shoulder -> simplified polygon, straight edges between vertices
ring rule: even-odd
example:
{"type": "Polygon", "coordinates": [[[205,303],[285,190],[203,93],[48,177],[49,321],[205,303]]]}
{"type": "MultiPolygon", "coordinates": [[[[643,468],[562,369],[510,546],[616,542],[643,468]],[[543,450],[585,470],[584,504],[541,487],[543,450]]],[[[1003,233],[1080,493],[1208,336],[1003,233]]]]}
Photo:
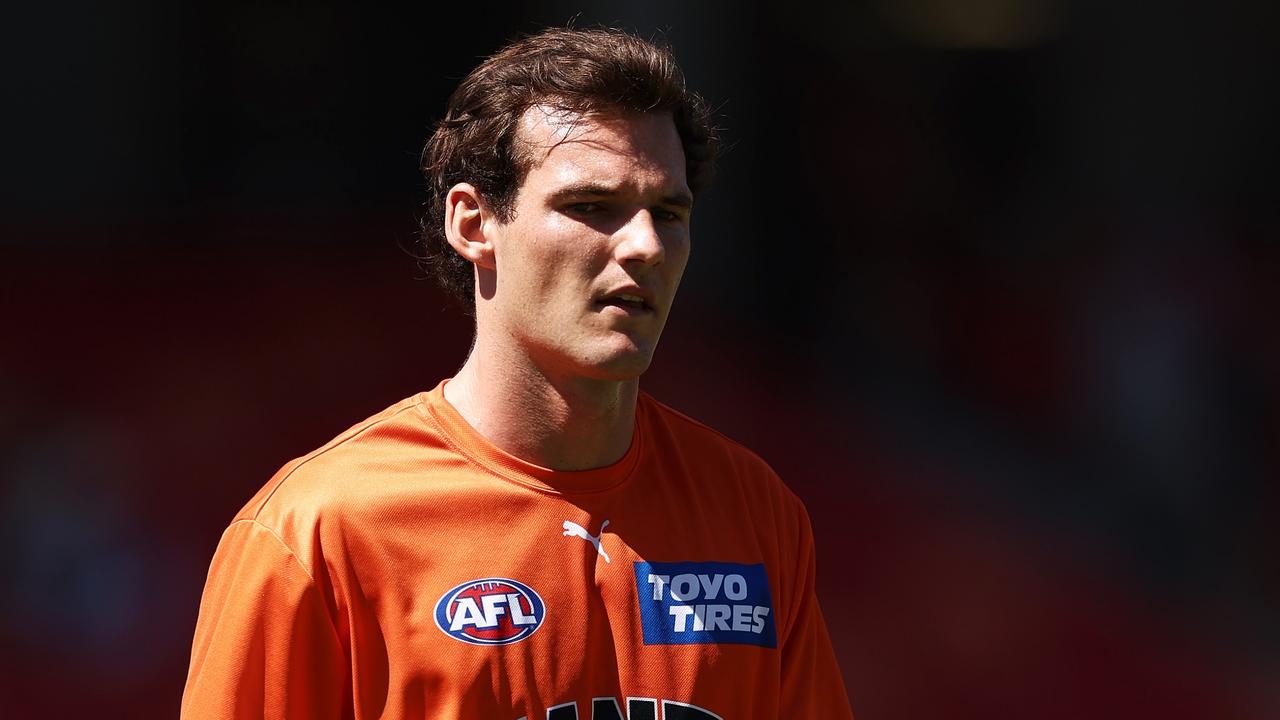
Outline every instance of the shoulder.
{"type": "Polygon", "coordinates": [[[754,470],[776,476],[772,468],[755,452],[717,430],[661,402],[646,394],[642,394],[640,405],[641,419],[656,444],[674,444],[681,452],[711,455],[718,459],[726,458],[754,470]]]}
{"type": "Polygon", "coordinates": [[[656,470],[665,471],[676,486],[682,514],[695,520],[691,524],[710,534],[697,540],[701,548],[737,562],[755,563],[763,560],[787,603],[794,599],[794,590],[802,580],[796,569],[803,566],[812,552],[812,536],[807,510],[798,496],[791,490],[769,464],[754,451],[714,429],[650,398],[645,399],[646,425],[652,438],[646,437],[656,470]]]}
{"type": "Polygon", "coordinates": [[[652,451],[663,457],[676,457],[699,474],[711,472],[717,477],[724,477],[726,473],[739,481],[776,496],[775,500],[789,504],[799,504],[799,500],[785,484],[770,464],[749,448],[719,431],[691,417],[660,402],[646,394],[642,394],[640,406],[652,451]]]}
{"type": "Polygon", "coordinates": [[[388,493],[388,486],[420,470],[433,454],[450,455],[451,451],[423,406],[425,394],[418,394],[399,402],[352,426],[312,452],[285,463],[235,516],[233,522],[251,520],[274,533],[295,553],[305,556],[307,546],[316,535],[321,524],[337,525],[347,512],[365,506],[372,496],[388,493]]]}

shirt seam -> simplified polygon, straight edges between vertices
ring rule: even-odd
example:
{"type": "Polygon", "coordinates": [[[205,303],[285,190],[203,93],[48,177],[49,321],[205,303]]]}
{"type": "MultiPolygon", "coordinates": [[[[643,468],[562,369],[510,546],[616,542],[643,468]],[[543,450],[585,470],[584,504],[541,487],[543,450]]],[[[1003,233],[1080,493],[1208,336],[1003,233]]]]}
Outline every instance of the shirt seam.
{"type": "Polygon", "coordinates": [[[710,433],[757,461],[763,464],[775,475],[777,474],[772,465],[757,452],[739,441],[725,434],[721,431],[680,411],[645,393],[650,402],[654,405],[655,409],[666,414],[710,433]]]}
{"type": "MultiPolygon", "coordinates": [[[[525,480],[503,472],[484,460],[455,440],[447,424],[437,415],[436,411],[429,403],[425,403],[428,417],[449,447],[467,459],[469,463],[497,479],[539,492],[555,496],[570,497],[597,495],[615,491],[630,482],[639,464],[640,457],[636,458],[628,472],[617,482],[607,487],[595,490],[568,492],[525,480]]],[[[643,442],[643,433],[640,432],[638,442],[643,442]]],[[[644,448],[637,448],[637,453],[641,452],[644,448]]]]}
{"type": "Polygon", "coordinates": [[[341,435],[322,447],[296,461],[295,465],[284,475],[258,504],[249,517],[240,519],[250,519],[256,522],[267,505],[287,480],[291,478],[294,473],[313,460],[354,440],[366,432],[383,423],[390,421],[403,412],[410,410],[421,403],[421,399],[415,398],[414,402],[401,408],[390,415],[370,421],[366,424],[350,428],[345,435],[341,435]]]}
{"type": "MultiPolygon", "coordinates": [[[[233,527],[242,523],[249,523],[263,530],[273,538],[282,547],[308,580],[307,584],[310,590],[322,596],[320,588],[313,575],[299,557],[297,552],[287,543],[275,529],[261,522],[255,518],[240,518],[232,522],[228,527],[226,532],[230,532],[233,527]]],[[[325,616],[328,620],[328,627],[335,642],[340,648],[343,644],[337,628],[334,624],[333,618],[326,611],[325,616]]],[[[323,599],[320,604],[324,605],[323,599]]]]}
{"type": "Polygon", "coordinates": [[[280,535],[276,530],[254,518],[240,518],[232,522],[228,527],[228,531],[236,525],[243,523],[250,523],[265,531],[275,539],[287,552],[307,578],[310,584],[314,587],[316,583],[313,575],[302,562],[297,553],[280,535]]]}

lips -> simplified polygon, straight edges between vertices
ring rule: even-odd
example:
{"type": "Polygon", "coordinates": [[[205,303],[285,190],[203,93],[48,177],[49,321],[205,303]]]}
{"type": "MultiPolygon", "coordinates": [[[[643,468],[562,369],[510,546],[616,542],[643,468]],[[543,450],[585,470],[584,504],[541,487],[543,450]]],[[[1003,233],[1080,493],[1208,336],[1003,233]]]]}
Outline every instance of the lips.
{"type": "Polygon", "coordinates": [[[596,301],[597,306],[616,307],[630,313],[654,312],[653,300],[653,293],[640,288],[627,288],[610,292],[596,301]]]}

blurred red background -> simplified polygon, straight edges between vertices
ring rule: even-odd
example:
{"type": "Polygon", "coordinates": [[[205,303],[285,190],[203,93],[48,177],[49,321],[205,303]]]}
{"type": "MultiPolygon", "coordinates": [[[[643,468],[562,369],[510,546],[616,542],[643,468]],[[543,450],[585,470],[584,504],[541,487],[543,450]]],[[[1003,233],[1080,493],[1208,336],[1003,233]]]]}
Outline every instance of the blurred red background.
{"type": "Polygon", "coordinates": [[[224,3],[21,9],[5,72],[18,104],[9,114],[0,220],[0,488],[2,507],[0,708],[6,716],[173,716],[179,702],[203,576],[222,527],[277,467],[396,400],[432,386],[462,364],[471,330],[409,257],[422,190],[415,157],[455,80],[511,35],[570,18],[662,33],[718,111],[730,143],[716,187],[698,202],[693,263],[645,390],[759,451],[808,504],[819,541],[819,591],[859,718],[1268,718],[1280,715],[1280,586],[1277,560],[1280,376],[1276,113],[1277,15],[1271,7],[913,1],[798,10],[759,4],[532,3],[473,17],[469,8],[372,9],[349,4],[224,3]]]}

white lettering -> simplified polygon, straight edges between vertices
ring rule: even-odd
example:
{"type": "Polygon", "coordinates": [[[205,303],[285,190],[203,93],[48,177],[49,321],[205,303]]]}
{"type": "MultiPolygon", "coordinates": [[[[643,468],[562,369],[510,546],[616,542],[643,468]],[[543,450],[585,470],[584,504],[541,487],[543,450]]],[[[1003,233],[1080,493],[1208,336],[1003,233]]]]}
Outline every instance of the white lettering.
{"type": "Polygon", "coordinates": [[[510,616],[514,625],[520,626],[534,624],[537,622],[536,617],[532,615],[526,615],[520,601],[522,596],[515,594],[506,594],[507,604],[510,609],[510,616]]]}
{"type": "Polygon", "coordinates": [[[662,575],[648,574],[648,581],[653,587],[653,600],[663,600],[664,588],[670,581],[670,577],[666,575],[662,575]]]}
{"type": "Polygon", "coordinates": [[[747,583],[744,577],[739,574],[730,574],[725,578],[724,585],[724,591],[727,598],[731,600],[742,600],[746,598],[748,593],[747,583]]]}
{"type": "Polygon", "coordinates": [[[688,605],[673,605],[667,610],[674,619],[674,632],[696,632],[713,631],[762,633],[771,608],[764,606],[716,604],[698,604],[688,605]],[[688,621],[692,616],[692,624],[688,621]]]}
{"type": "Polygon", "coordinates": [[[478,625],[478,627],[492,628],[498,625],[498,616],[506,614],[506,609],[500,606],[506,604],[506,597],[502,595],[486,595],[481,597],[481,602],[484,612],[484,622],[478,625]]]}
{"type": "Polygon", "coordinates": [[[703,590],[705,599],[712,600],[716,599],[724,579],[724,575],[716,574],[709,576],[704,574],[698,576],[700,582],[703,590]]]}
{"type": "Polygon", "coordinates": [[[457,604],[457,608],[451,622],[450,631],[457,631],[467,625],[478,625],[483,619],[480,609],[474,599],[469,597],[463,597],[458,599],[457,604]]]}
{"type": "Polygon", "coordinates": [[[694,617],[693,630],[696,632],[700,632],[706,630],[706,606],[702,604],[698,604],[694,606],[694,617]]]}
{"type": "Polygon", "coordinates": [[[718,605],[707,605],[707,623],[711,631],[721,630],[726,631],[730,629],[726,621],[731,616],[731,610],[729,605],[718,604],[718,605]]]}
{"type": "MultiPolygon", "coordinates": [[[[661,703],[661,716],[668,718],[678,717],[693,720],[722,720],[722,716],[700,707],[676,701],[631,697],[626,699],[629,717],[634,718],[642,717],[653,718],[659,717],[659,703],[661,703]]],[[[605,697],[592,699],[592,720],[598,720],[612,718],[618,719],[622,718],[621,703],[619,699],[605,697]]],[[[550,720],[579,717],[576,702],[567,702],[547,708],[546,717],[550,720]]],[[[531,714],[522,715],[518,720],[528,720],[531,714]]]]}
{"type": "Polygon", "coordinates": [[[670,590],[671,596],[673,600],[684,602],[698,599],[698,581],[696,576],[692,574],[680,574],[671,579],[670,590]]]}
{"type": "Polygon", "coordinates": [[[771,608],[764,606],[756,606],[752,614],[754,622],[752,629],[755,634],[760,634],[763,630],[765,622],[765,618],[769,613],[771,608]]]}
{"type": "Polygon", "coordinates": [[[687,618],[695,612],[692,607],[680,605],[670,607],[669,613],[675,617],[674,628],[675,632],[686,632],[687,618]]]}

